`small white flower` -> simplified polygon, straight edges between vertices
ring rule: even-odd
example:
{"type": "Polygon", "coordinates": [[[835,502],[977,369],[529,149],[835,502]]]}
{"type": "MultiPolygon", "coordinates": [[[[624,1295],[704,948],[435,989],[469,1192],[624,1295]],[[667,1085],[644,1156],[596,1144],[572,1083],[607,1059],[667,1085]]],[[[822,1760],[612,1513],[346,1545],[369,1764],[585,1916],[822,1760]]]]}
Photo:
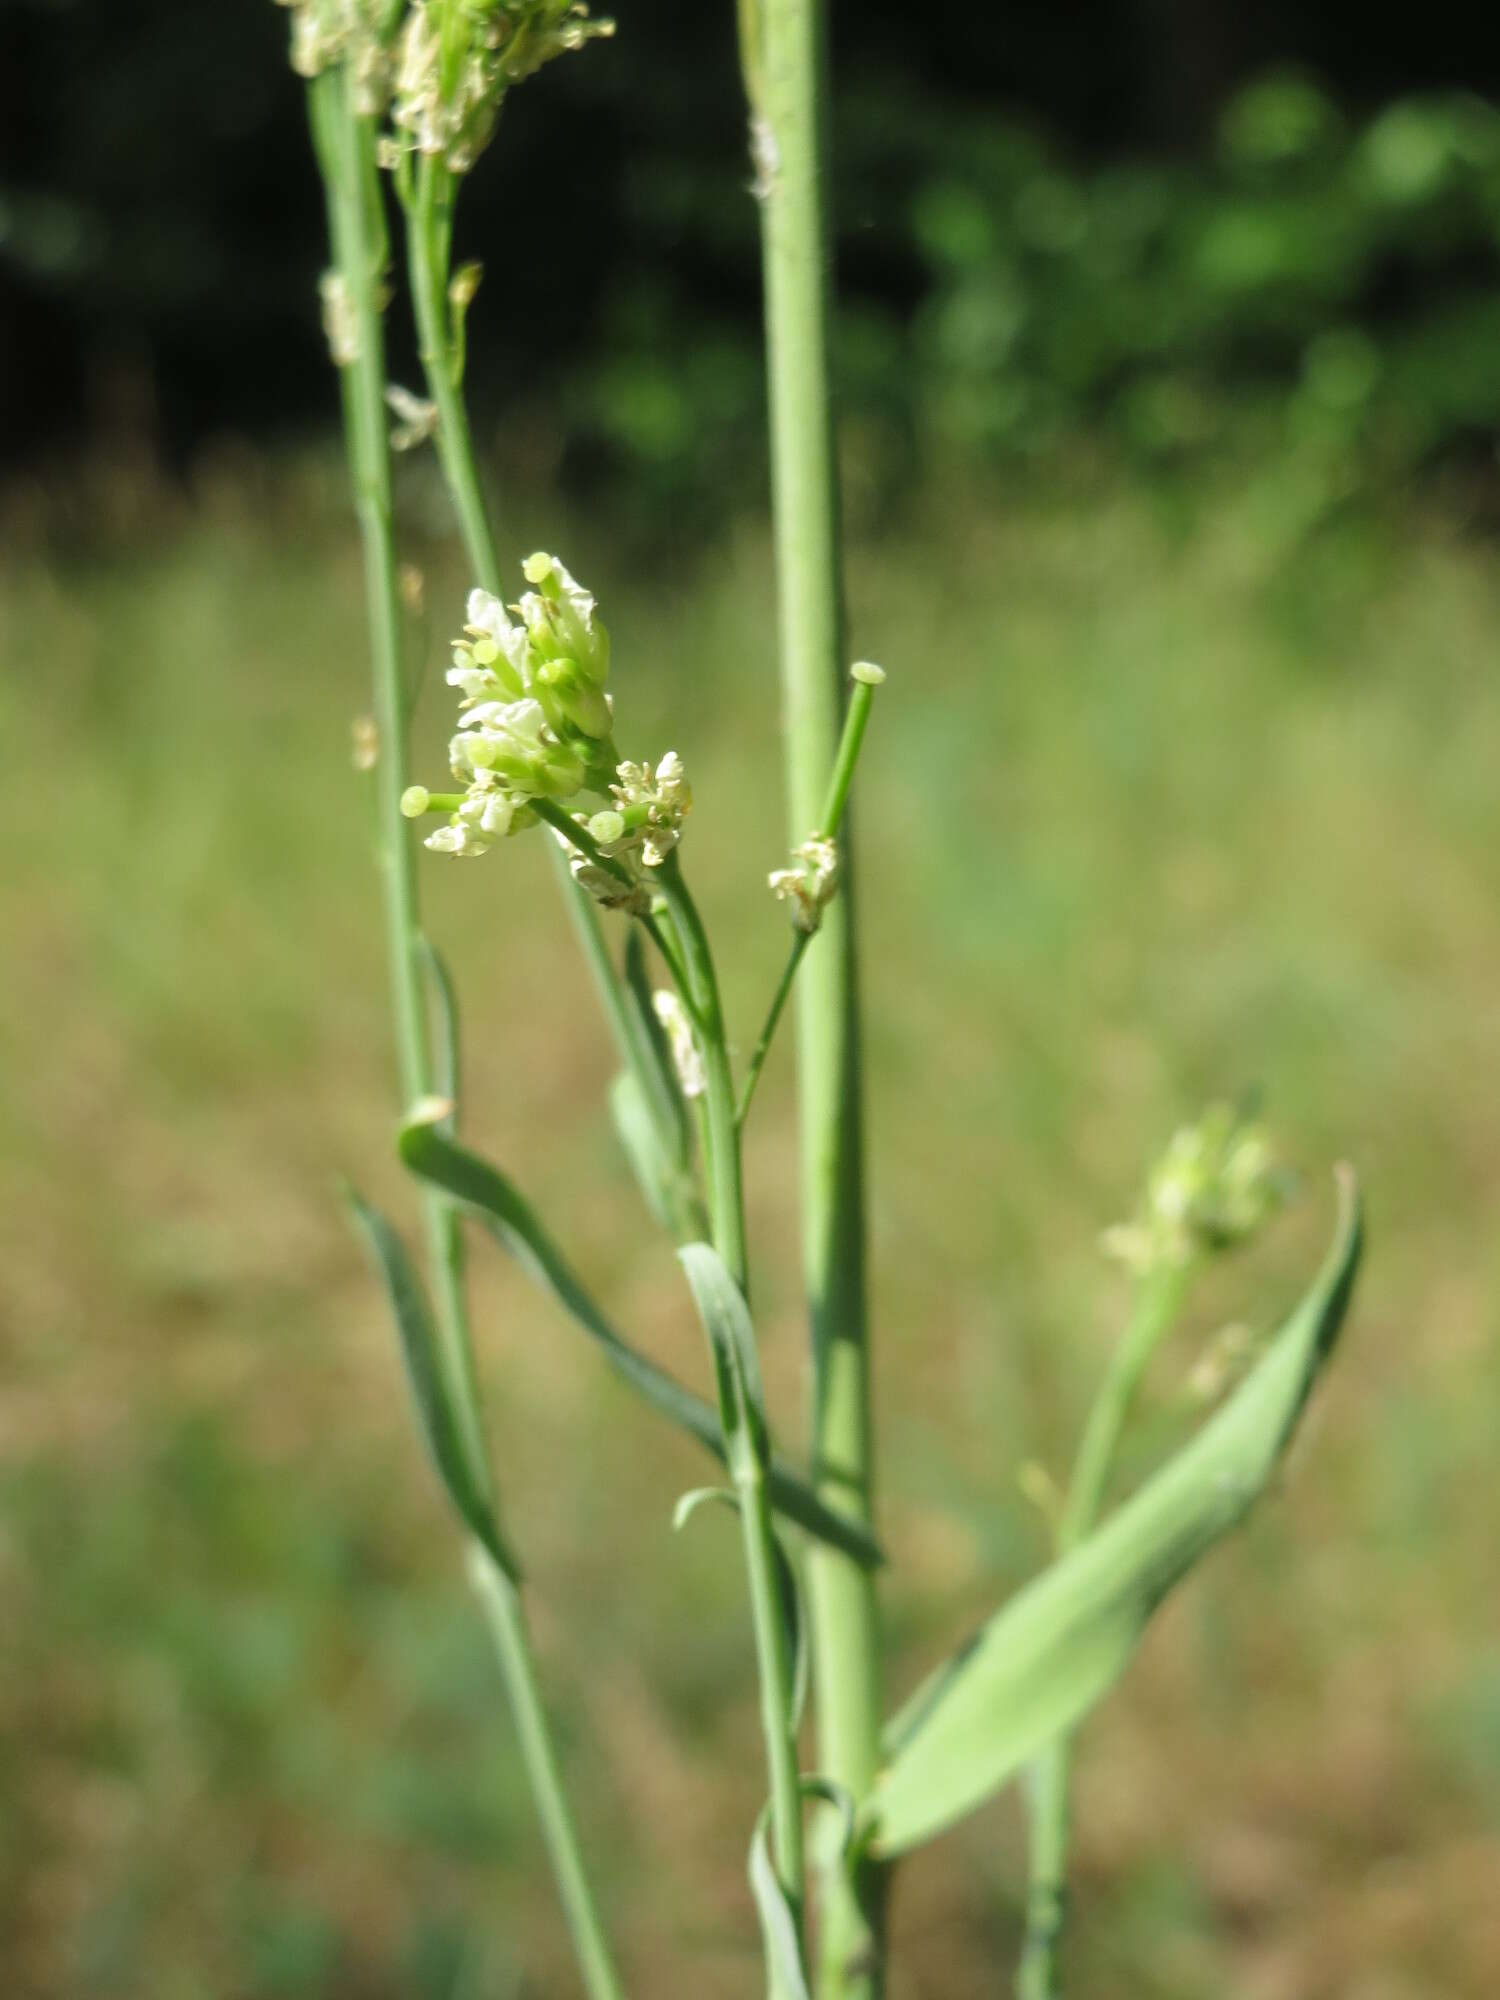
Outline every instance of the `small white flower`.
{"type": "Polygon", "coordinates": [[[773,894],[789,904],[793,925],[800,932],[812,936],[820,927],[823,910],[836,893],[839,875],[839,854],[836,842],[816,833],[793,850],[793,867],[771,871],[768,881],[773,894]]]}

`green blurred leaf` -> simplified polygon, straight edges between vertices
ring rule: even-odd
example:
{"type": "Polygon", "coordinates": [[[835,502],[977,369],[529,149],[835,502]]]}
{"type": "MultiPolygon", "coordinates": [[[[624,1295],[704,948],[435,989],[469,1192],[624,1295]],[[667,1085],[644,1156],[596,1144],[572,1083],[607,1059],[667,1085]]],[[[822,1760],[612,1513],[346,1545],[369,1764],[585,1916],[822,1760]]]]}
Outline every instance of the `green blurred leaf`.
{"type": "MultiPolygon", "coordinates": [[[[524,1199],[497,1168],[448,1139],[438,1124],[417,1120],[403,1127],[397,1139],[401,1159],[415,1174],[464,1205],[539,1286],[559,1302],[577,1325],[600,1346],[610,1366],[652,1407],[691,1436],[723,1464],[726,1456],[719,1420],[710,1405],[628,1345],[604,1317],[524,1199]]],[[[817,1538],[841,1550],[868,1569],[884,1561],[878,1545],[865,1529],[830,1508],[802,1477],[773,1456],[766,1484],[775,1510],[817,1538]]]]}
{"type": "Polygon", "coordinates": [[[639,1077],[633,1070],[623,1071],[612,1081],[609,1093],[610,1109],[616,1131],[643,1196],[654,1219],[671,1234],[695,1233],[702,1223],[699,1205],[687,1177],[663,1149],[661,1131],[651,1111],[639,1077]]]}
{"type": "Polygon", "coordinates": [[[424,935],[417,942],[432,995],[436,1022],[434,1081],[435,1094],[455,1108],[442,1122],[442,1128],[450,1137],[456,1134],[456,1109],[460,1095],[462,1078],[460,1016],[457,989],[445,958],[424,935]]]}
{"type": "Polygon", "coordinates": [[[513,1583],[520,1580],[519,1564],[500,1536],[492,1509],[464,1449],[446,1378],[438,1357],[437,1339],[424,1286],[399,1236],[383,1216],[350,1187],[347,1196],[352,1213],[382,1276],[394,1317],[423,1439],[444,1487],[459,1516],[513,1583]]]}
{"type": "Polygon", "coordinates": [[[698,1242],[681,1247],[678,1254],[689,1281],[710,1346],[718,1391],[721,1426],[728,1444],[731,1467],[740,1452],[747,1453],[752,1471],[763,1472],[769,1461],[769,1433],[753,1329],[744,1297],[722,1258],[708,1243],[698,1242]]]}
{"type": "Polygon", "coordinates": [[[1245,1514],[1273,1469],[1342,1325],[1362,1246],[1361,1209],[1353,1173],[1339,1170],[1340,1211],[1334,1242],[1319,1275],[1259,1364],[1215,1417],[1098,1530],[1019,1592],[971,1641],[924,1683],[887,1728],[885,1767],[864,1809],[875,1849],[887,1855],[909,1850],[978,1806],[1054,1736],[1072,1727],[1120,1676],[1155,1606],[1203,1553],[1245,1514]]]}
{"type": "Polygon", "coordinates": [[[682,1170],[689,1160],[691,1126],[665,1034],[656,1013],[642,933],[634,924],[627,935],[624,953],[624,994],[627,1012],[627,1030],[647,1106],[660,1134],[664,1151],[682,1170]]]}
{"type": "Polygon", "coordinates": [[[811,2000],[803,1959],[798,1918],[775,1869],[769,1849],[768,1830],[770,1807],[764,1807],[755,1827],[749,1851],[748,1877],[760,1924],[768,1977],[768,1991],[782,2000],[811,2000]]]}

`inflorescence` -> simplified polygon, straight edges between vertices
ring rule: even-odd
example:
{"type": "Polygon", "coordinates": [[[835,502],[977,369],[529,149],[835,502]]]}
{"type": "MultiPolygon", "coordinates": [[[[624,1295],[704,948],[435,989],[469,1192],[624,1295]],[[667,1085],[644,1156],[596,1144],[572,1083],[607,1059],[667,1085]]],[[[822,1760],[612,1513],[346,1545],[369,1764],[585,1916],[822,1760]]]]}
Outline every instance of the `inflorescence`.
{"type": "Polygon", "coordinates": [[[1246,1122],[1232,1104],[1213,1105],[1196,1125],[1179,1128],[1149,1176],[1144,1201],[1134,1220],[1105,1231],[1104,1248],[1140,1278],[1189,1263],[1196,1254],[1230,1249],[1252,1238],[1286,1200],[1289,1178],[1277,1168],[1267,1132],[1259,1122],[1246,1122]]]}
{"type": "Polygon", "coordinates": [[[537,822],[539,801],[561,807],[587,791],[611,800],[603,810],[570,815],[588,839],[567,844],[575,877],[605,905],[643,911],[651,901],[644,870],[657,869],[676,846],[692,800],[681,758],[671,750],[653,765],[620,760],[613,741],[613,703],[607,693],[611,644],[592,597],[554,556],[539,552],[527,558],[522,570],[531,588],[510,608],[486,590],[469,596],[465,634],[455,644],[447,681],[460,690],[460,727],[450,743],[450,767],[465,789],[457,797],[411,786],[402,799],[403,810],[410,818],[446,808],[450,819],[425,842],[437,852],[470,857],[537,822]]]}

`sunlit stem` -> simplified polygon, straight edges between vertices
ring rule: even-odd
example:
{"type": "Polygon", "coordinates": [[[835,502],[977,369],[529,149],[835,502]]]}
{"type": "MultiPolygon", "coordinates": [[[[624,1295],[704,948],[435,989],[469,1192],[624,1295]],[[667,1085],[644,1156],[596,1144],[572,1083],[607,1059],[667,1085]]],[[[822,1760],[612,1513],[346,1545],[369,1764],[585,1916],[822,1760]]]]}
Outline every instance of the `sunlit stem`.
{"type": "MultiPolygon", "coordinates": [[[[840,527],[830,381],[829,99],[826,0],[739,0],[742,57],[751,109],[751,149],[762,224],[782,698],[790,839],[795,845],[813,824],[836,760],[841,721],[843,644],[840,527]]],[[[873,1513],[872,1433],[865,1265],[862,1114],[853,895],[845,856],[844,889],[830,906],[797,980],[799,1135],[803,1256],[813,1362],[812,1457],[822,1497],[866,1526],[873,1513]]],[[[842,1555],[819,1550],[807,1562],[820,1770],[860,1803],[877,1775],[883,1706],[879,1615],[872,1579],[842,1555]]],[[[868,1863],[851,1874],[832,1850],[822,1872],[818,1989],[822,2000],[874,2000],[882,1989],[884,1873],[868,1863]]]]}
{"type": "MultiPolygon", "coordinates": [[[[1071,1476],[1057,1530],[1057,1553],[1064,1556],[1090,1532],[1098,1518],[1123,1431],[1150,1358],[1179,1315],[1192,1270],[1191,1261],[1164,1266],[1141,1281],[1132,1313],[1090,1411],[1071,1476]]],[[[1071,1740],[1060,1737],[1037,1759],[1028,1776],[1029,1872],[1025,1937],[1016,1984],[1017,2000],[1057,2000],[1057,1951],[1066,1903],[1066,1862],[1070,1831],[1069,1805],[1071,1740]]]]}

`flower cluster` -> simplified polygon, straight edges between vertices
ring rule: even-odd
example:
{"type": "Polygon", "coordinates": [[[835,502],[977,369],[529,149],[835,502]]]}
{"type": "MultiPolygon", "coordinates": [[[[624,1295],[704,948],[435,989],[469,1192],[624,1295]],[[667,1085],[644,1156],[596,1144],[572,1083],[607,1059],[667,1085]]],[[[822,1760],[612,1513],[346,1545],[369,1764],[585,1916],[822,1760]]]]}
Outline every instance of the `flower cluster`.
{"type": "MultiPolygon", "coordinates": [[[[604,689],[609,667],[609,640],[592,598],[554,557],[538,552],[522,566],[532,588],[509,610],[491,593],[476,589],[468,599],[466,635],[455,643],[447,681],[461,691],[460,729],[450,743],[450,765],[465,789],[446,826],[428,837],[428,847],[467,857],[484,852],[494,841],[535,822],[534,799],[564,802],[586,788],[603,790],[615,765],[611,703],[604,689]]],[[[430,810],[431,794],[414,786],[402,803],[413,817],[430,810]]]]}
{"type": "Polygon", "coordinates": [[[588,39],[613,33],[612,21],[591,22],[580,0],[414,0],[401,35],[391,114],[395,132],[383,152],[388,164],[411,150],[441,158],[454,174],[467,173],[490,138],[505,92],[556,56],[582,46],[588,39]]]}
{"type": "Polygon", "coordinates": [[[1149,1176],[1144,1204],[1136,1219],[1105,1232],[1104,1248],[1139,1276],[1189,1262],[1195,1254],[1229,1249],[1253,1236],[1286,1198],[1286,1177],[1276,1168],[1268,1136],[1261,1124],[1244,1122],[1232,1105],[1217,1104],[1195,1125],[1178,1130],[1149,1176]]]}
{"type": "Polygon", "coordinates": [[[460,727],[450,743],[450,767],[464,789],[457,797],[410,787],[401,804],[410,818],[446,808],[450,819],[425,842],[433,850],[466,857],[481,854],[499,839],[537,823],[536,802],[564,805],[586,790],[612,800],[603,811],[572,813],[589,853],[564,838],[575,879],[605,906],[644,912],[651,900],[642,871],[659,867],[677,844],[692,798],[681,758],[669,750],[655,765],[619,761],[614,745],[612,700],[606,691],[610,662],[610,640],[591,596],[555,557],[538,551],[522,565],[530,589],[510,608],[486,590],[474,590],[468,599],[466,632],[455,644],[447,681],[460,691],[460,727]]]}
{"type": "Polygon", "coordinates": [[[355,107],[363,115],[378,115],[384,110],[392,83],[392,46],[404,0],[276,0],[292,12],[291,65],[298,74],[311,79],[338,62],[347,61],[353,84],[355,107]]]}
{"type": "Polygon", "coordinates": [[[820,928],[823,910],[836,893],[839,875],[839,852],[836,840],[815,833],[792,851],[793,867],[773,871],[769,877],[769,885],[775,895],[788,903],[794,929],[806,935],[812,935],[820,928]]]}

